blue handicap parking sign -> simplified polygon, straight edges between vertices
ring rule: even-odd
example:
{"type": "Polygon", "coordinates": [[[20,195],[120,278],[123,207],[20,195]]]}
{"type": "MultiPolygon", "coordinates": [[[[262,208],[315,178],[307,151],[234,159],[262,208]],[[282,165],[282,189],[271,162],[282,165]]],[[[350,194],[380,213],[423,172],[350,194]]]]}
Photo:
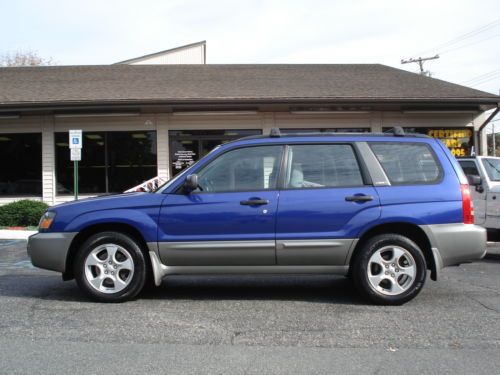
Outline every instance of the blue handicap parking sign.
{"type": "Polygon", "coordinates": [[[79,138],[72,138],[72,144],[79,144],[79,138]]]}

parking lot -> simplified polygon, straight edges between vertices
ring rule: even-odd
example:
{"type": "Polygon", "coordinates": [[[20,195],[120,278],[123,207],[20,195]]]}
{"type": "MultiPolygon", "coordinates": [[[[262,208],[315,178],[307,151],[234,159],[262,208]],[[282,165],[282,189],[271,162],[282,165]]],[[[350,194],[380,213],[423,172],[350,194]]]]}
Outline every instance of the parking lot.
{"type": "Polygon", "coordinates": [[[171,277],[157,290],[146,293],[138,300],[122,304],[100,304],[89,302],[77,288],[74,282],[62,282],[58,274],[33,268],[26,255],[25,241],[0,241],[0,373],[22,373],[53,374],[61,373],[86,374],[111,372],[123,374],[144,371],[151,373],[335,373],[424,372],[447,373],[497,373],[500,361],[500,258],[492,257],[477,263],[445,269],[438,284],[429,280],[423,291],[415,300],[401,307],[384,307],[368,305],[357,296],[349,281],[342,277],[317,276],[311,277],[171,277]]]}

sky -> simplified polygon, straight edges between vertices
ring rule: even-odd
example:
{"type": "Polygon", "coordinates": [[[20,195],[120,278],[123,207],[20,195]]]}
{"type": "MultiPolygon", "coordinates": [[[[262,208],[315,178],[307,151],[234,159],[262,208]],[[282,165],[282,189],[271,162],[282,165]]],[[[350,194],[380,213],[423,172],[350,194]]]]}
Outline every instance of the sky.
{"type": "Polygon", "coordinates": [[[431,71],[434,77],[497,94],[500,89],[500,0],[422,0],[418,1],[392,0],[269,1],[189,0],[119,0],[63,0],[0,0],[0,54],[29,50],[35,51],[44,58],[51,58],[60,65],[107,64],[203,40],[207,40],[207,63],[380,63],[415,72],[419,71],[417,64],[400,64],[401,59],[439,54],[440,58],[426,63],[425,68],[431,71]]]}

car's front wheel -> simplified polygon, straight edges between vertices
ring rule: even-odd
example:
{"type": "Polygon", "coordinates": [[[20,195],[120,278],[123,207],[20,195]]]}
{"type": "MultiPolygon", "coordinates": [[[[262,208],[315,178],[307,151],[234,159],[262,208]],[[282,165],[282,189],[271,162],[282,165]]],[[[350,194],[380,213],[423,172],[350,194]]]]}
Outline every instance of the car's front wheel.
{"type": "Polygon", "coordinates": [[[408,238],[398,234],[381,234],[371,238],[363,244],[354,261],[352,273],[354,282],[359,290],[374,303],[388,305],[400,305],[414,298],[421,291],[426,279],[426,264],[424,255],[418,245],[408,238]]]}
{"type": "Polygon", "coordinates": [[[143,289],[146,279],[146,261],[139,245],[134,239],[122,233],[116,232],[101,232],[91,236],[81,246],[74,263],[74,273],[78,286],[92,298],[102,302],[121,302],[132,299],[143,289]]]}

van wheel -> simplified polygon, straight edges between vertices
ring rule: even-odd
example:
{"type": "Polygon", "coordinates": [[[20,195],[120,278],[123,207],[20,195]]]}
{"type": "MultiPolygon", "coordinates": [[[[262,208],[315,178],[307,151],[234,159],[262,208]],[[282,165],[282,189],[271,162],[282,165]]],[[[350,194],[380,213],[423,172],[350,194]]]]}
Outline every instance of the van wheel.
{"type": "Polygon", "coordinates": [[[83,291],[93,299],[102,302],[122,302],[132,299],[143,289],[146,279],[146,264],[143,252],[136,241],[123,233],[115,232],[102,232],[91,236],[81,246],[74,263],[74,273],[77,284],[83,291]]]}
{"type": "Polygon", "coordinates": [[[369,239],[362,247],[354,260],[352,272],[354,282],[359,291],[372,302],[383,305],[401,305],[413,299],[420,291],[425,283],[427,270],[424,256],[420,248],[409,238],[396,234],[381,234],[369,239]]]}

